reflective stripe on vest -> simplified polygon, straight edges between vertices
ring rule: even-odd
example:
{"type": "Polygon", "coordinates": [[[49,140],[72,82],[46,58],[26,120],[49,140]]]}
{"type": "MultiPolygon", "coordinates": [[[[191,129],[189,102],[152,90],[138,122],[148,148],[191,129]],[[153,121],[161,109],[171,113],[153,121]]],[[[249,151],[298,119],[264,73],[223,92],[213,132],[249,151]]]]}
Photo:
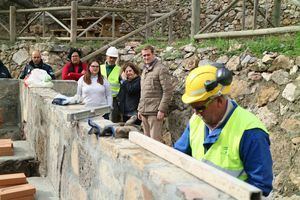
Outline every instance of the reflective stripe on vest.
{"type": "Polygon", "coordinates": [[[104,64],[100,66],[101,72],[102,75],[108,79],[108,81],[110,84],[112,95],[114,97],[116,97],[120,89],[119,76],[120,76],[121,68],[120,66],[116,65],[113,69],[109,75],[109,77],[107,77],[106,66],[105,64],[104,64]]]}
{"type": "Polygon", "coordinates": [[[205,162],[229,174],[242,180],[246,180],[247,176],[244,170],[243,164],[241,160],[239,155],[239,151],[240,141],[242,137],[245,130],[251,130],[249,129],[259,128],[268,133],[265,127],[261,121],[253,114],[246,110],[238,106],[237,106],[224,127],[217,141],[210,147],[208,151],[204,154],[205,150],[203,145],[204,141],[205,131],[205,124],[199,116],[195,114],[191,117],[190,122],[190,144],[192,151],[192,156],[197,159],[205,162]]]}

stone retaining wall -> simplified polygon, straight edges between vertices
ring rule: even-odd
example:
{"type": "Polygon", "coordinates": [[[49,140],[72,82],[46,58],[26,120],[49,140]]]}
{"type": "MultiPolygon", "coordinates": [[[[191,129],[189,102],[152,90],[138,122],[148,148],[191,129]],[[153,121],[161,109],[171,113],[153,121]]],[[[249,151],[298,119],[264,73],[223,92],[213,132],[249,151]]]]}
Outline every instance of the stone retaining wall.
{"type": "Polygon", "coordinates": [[[19,94],[19,85],[18,80],[8,79],[0,79],[0,133],[0,138],[11,138],[14,140],[20,139],[21,138],[20,131],[20,115],[19,94]]]}
{"type": "MultiPolygon", "coordinates": [[[[97,139],[94,135],[88,135],[89,127],[86,120],[83,120],[78,123],[72,123],[67,121],[67,114],[79,111],[84,108],[84,105],[59,106],[51,104],[53,98],[59,93],[54,90],[47,88],[24,88],[21,81],[20,88],[20,96],[22,108],[22,120],[24,120],[26,138],[32,145],[40,162],[40,172],[41,176],[45,176],[50,180],[61,199],[126,199],[130,200],[137,199],[193,199],[197,198],[214,199],[231,199],[233,198],[206,184],[198,179],[173,165],[125,139],[115,139],[110,137],[97,139]]],[[[101,126],[111,122],[98,117],[92,119],[101,126]]],[[[58,89],[65,87],[61,85],[58,89]]]]}

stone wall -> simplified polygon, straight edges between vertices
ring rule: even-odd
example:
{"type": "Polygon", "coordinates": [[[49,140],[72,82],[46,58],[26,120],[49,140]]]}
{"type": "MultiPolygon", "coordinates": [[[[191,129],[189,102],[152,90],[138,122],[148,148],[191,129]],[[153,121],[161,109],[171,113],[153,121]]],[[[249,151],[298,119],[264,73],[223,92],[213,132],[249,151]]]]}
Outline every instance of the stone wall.
{"type": "MultiPolygon", "coordinates": [[[[194,199],[198,198],[217,199],[233,199],[233,198],[208,185],[173,165],[125,139],[117,139],[109,137],[97,139],[95,135],[88,135],[89,127],[86,120],[82,120],[78,123],[72,123],[67,121],[67,114],[73,113],[84,109],[84,105],[59,106],[51,104],[52,99],[59,93],[54,90],[47,88],[25,88],[21,81],[20,85],[22,112],[22,119],[25,124],[24,131],[27,139],[35,150],[40,164],[40,175],[46,177],[50,180],[61,199],[126,199],[130,200],[137,199],[145,199],[149,200],[154,199],[194,199]]],[[[98,117],[92,119],[102,127],[106,124],[111,122],[98,117]]]]}
{"type": "Polygon", "coordinates": [[[0,92],[1,90],[0,97],[0,138],[11,138],[15,140],[21,139],[20,130],[20,114],[19,93],[19,85],[18,80],[6,79],[0,79],[0,92]]]}

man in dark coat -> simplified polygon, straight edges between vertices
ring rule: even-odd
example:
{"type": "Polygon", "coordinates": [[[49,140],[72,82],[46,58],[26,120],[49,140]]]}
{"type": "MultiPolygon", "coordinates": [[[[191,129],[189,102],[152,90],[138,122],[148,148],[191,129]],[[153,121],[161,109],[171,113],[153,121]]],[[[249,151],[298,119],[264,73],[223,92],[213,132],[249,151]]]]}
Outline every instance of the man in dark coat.
{"type": "Polygon", "coordinates": [[[55,75],[52,68],[48,65],[43,62],[41,58],[41,53],[38,51],[33,51],[32,54],[31,61],[26,65],[19,78],[22,79],[23,79],[28,75],[30,74],[33,69],[40,69],[44,70],[50,75],[52,79],[55,79],[55,75]]]}
{"type": "Polygon", "coordinates": [[[0,61],[0,78],[12,78],[10,73],[1,60],[0,61]]]}

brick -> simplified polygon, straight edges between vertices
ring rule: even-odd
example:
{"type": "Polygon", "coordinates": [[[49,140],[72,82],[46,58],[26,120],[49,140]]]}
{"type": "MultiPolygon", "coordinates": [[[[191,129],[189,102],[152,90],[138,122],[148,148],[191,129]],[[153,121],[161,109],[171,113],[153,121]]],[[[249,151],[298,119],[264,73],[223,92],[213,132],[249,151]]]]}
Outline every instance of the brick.
{"type": "Polygon", "coordinates": [[[10,156],[14,155],[13,152],[13,144],[11,140],[12,139],[0,139],[0,156],[10,156]]]}
{"type": "Polygon", "coordinates": [[[34,195],[29,195],[31,196],[25,196],[18,198],[10,199],[13,200],[35,200],[35,199],[34,195]]]}
{"type": "Polygon", "coordinates": [[[9,186],[23,184],[27,183],[26,177],[24,173],[16,173],[14,174],[10,174],[0,175],[0,186],[9,186]]]}
{"type": "Polygon", "coordinates": [[[36,190],[32,185],[28,184],[23,184],[21,185],[13,186],[0,189],[0,200],[10,200],[19,198],[23,199],[20,197],[34,196],[36,190]]]}

